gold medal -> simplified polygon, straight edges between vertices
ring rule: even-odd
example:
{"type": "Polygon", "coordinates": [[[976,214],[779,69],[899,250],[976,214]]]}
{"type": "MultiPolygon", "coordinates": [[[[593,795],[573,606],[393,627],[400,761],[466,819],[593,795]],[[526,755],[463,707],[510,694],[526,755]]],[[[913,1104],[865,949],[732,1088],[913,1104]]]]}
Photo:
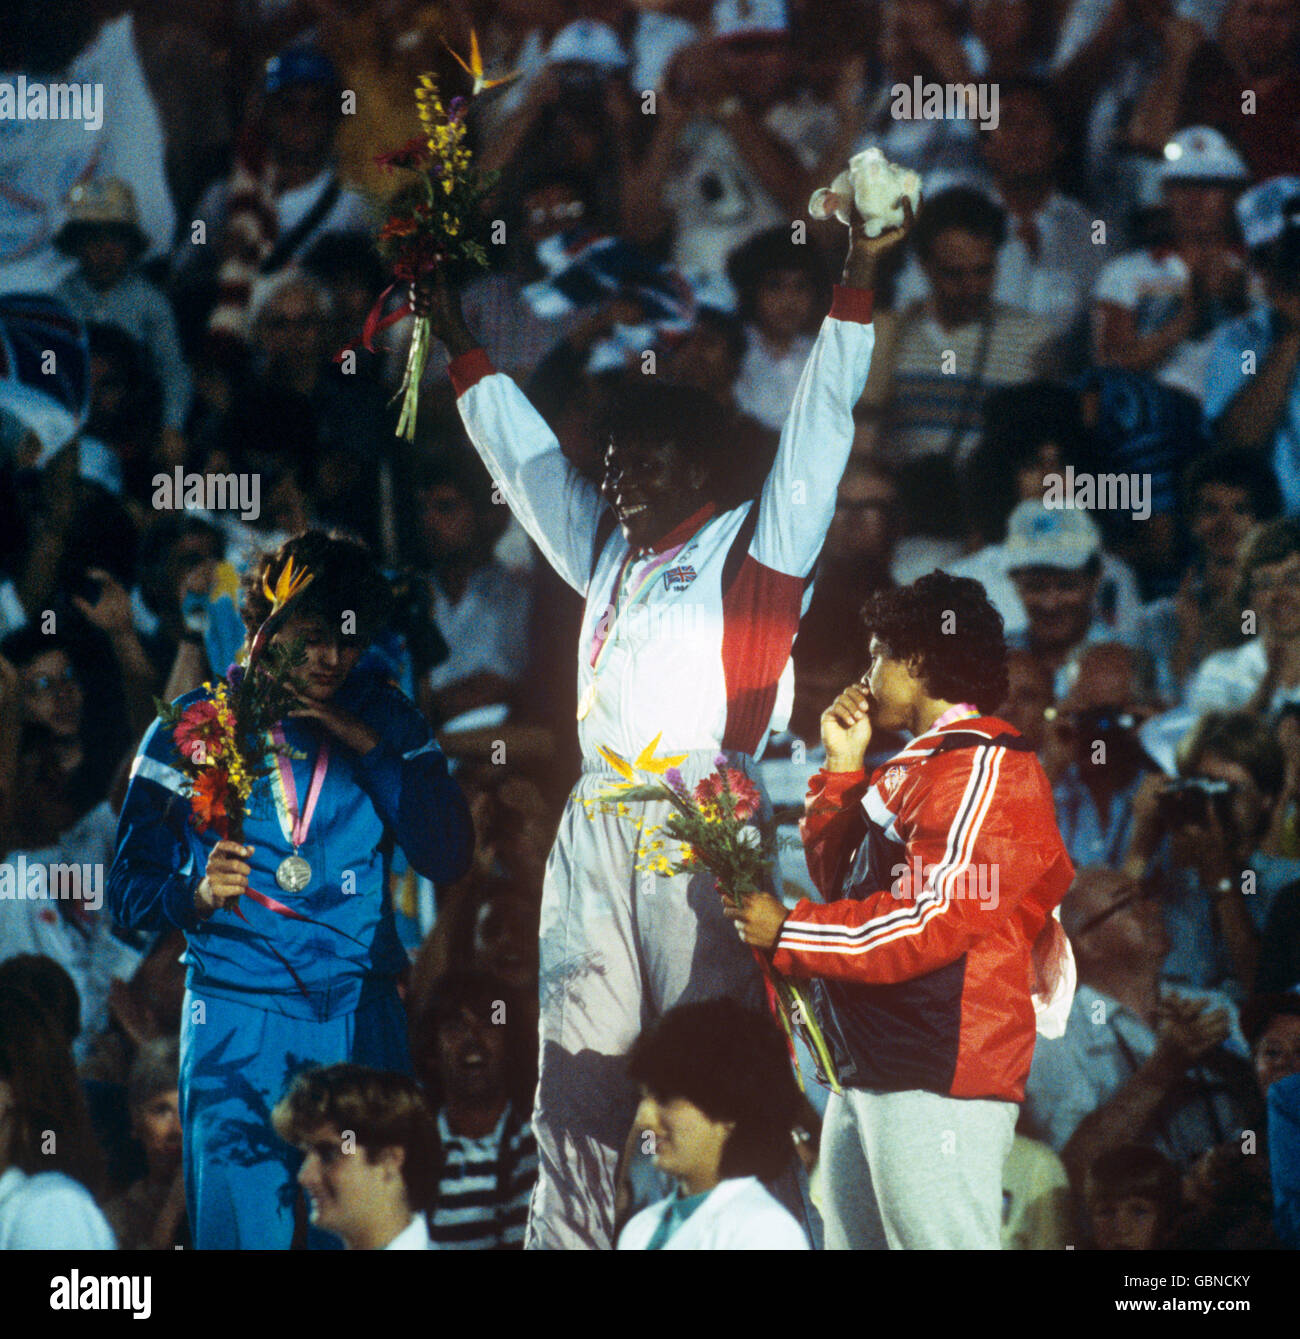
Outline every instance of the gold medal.
{"type": "Polygon", "coordinates": [[[579,721],[584,720],[590,713],[594,706],[598,696],[597,683],[594,678],[580,698],[576,714],[579,721]]]}

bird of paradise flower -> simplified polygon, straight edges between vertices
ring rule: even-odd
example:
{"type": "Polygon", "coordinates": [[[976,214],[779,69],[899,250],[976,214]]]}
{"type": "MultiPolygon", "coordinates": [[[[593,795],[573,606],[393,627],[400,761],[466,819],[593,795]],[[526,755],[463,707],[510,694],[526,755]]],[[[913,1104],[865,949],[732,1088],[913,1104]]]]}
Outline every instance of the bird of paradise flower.
{"type": "MultiPolygon", "coordinates": [[[[621,779],[595,800],[583,802],[591,819],[600,811],[629,820],[638,834],[638,850],[648,862],[637,867],[660,875],[712,873],[717,890],[741,908],[745,894],[766,886],[773,868],[774,836],[757,822],[761,796],[750,780],[730,766],[725,755],[717,756],[717,770],[689,789],[678,768],[688,755],[657,756],[662,731],[630,761],[601,744],[597,750],[621,779]],[[668,802],[674,811],[662,825],[650,825],[628,807],[633,802],[668,802]],[[654,835],[661,831],[678,843],[679,855],[675,861],[663,853],[665,843],[654,835]]],[[[752,949],[767,986],[769,999],[786,1032],[801,1089],[805,1085],[794,1047],[796,1029],[803,1036],[834,1093],[842,1093],[835,1064],[824,1035],[801,986],[776,970],[765,953],[752,949]]]]}

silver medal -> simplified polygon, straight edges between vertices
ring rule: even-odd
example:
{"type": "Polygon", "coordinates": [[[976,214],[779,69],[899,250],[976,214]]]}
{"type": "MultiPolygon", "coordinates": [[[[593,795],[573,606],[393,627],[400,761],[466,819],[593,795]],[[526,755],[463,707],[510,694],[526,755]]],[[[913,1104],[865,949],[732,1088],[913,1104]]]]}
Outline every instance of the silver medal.
{"type": "Polygon", "coordinates": [[[312,871],[309,862],[296,853],[282,860],[277,868],[275,876],[277,884],[286,892],[297,893],[306,888],[311,881],[312,871]]]}

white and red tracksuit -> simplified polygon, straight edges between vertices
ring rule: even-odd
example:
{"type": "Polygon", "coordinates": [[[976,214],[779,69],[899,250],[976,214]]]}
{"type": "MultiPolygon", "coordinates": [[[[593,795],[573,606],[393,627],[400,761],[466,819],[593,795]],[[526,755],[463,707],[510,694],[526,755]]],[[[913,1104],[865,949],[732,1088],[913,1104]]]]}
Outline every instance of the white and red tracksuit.
{"type": "MultiPolygon", "coordinates": [[[[541,1165],[528,1236],[531,1248],[600,1248],[612,1246],[614,1169],[634,1115],[635,1095],[624,1075],[624,1054],[644,1026],[677,1003],[727,994],[761,1000],[758,969],[724,918],[711,877],[665,877],[635,870],[637,834],[628,819],[588,815],[580,802],[604,794],[617,779],[597,750],[599,744],[631,760],[659,735],[658,755],[687,754],[680,770],[689,784],[713,771],[719,751],[747,772],[766,737],[812,570],[829,525],[853,438],[852,409],[865,385],[873,344],[870,291],[837,287],[832,308],[813,347],[772,467],[759,499],[719,514],[707,505],[639,559],[632,557],[596,486],[570,466],[553,434],[510,379],[495,372],[481,349],[460,356],[449,368],[467,431],[519,520],[560,575],[587,598],[579,648],[579,693],[585,699],[596,676],[599,691],[578,728],[585,767],[564,814],[547,867],[541,922],[541,1070],[534,1123],[541,1165]],[[616,609],[616,590],[641,593],[639,604],[616,609]],[[663,566],[648,586],[641,579],[656,563],[663,566]]],[[[664,821],[661,805],[631,806],[651,824],[664,821]]]]}

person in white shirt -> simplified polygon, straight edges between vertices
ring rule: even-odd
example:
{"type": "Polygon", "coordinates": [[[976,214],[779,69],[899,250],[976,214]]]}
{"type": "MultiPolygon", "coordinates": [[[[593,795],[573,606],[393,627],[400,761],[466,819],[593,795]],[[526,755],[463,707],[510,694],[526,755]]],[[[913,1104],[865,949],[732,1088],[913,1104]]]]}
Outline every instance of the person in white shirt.
{"type": "MultiPolygon", "coordinates": [[[[1092,290],[1106,250],[1096,235],[1093,214],[1057,188],[1057,175],[1066,139],[1050,85],[1043,79],[1025,77],[1000,81],[999,122],[982,137],[983,156],[995,179],[989,195],[1007,214],[1007,235],[998,252],[993,300],[1049,320],[1072,355],[1083,342],[1083,324],[1092,290]]],[[[912,256],[899,277],[895,293],[896,309],[928,295],[929,285],[919,263],[912,256]]]]}
{"type": "MultiPolygon", "coordinates": [[[[755,500],[734,504],[735,454],[726,413],[707,394],[640,376],[624,383],[610,414],[601,491],[572,467],[550,429],[509,379],[497,373],[467,328],[445,276],[434,276],[413,291],[413,304],[454,356],[449,369],[466,429],[514,512],[557,572],[586,599],[580,644],[578,721],[584,771],[564,812],[547,868],[541,911],[542,1038],[540,1079],[534,1121],[541,1167],[530,1215],[528,1248],[605,1249],[613,1242],[614,1170],[636,1099],[617,1062],[652,1015],[708,991],[748,999],[761,995],[761,977],[750,953],[733,937],[703,875],[661,875],[636,868],[638,835],[631,822],[611,813],[589,822],[587,805],[609,789],[611,758],[677,758],[691,786],[716,769],[720,754],[749,775],[778,711],[807,582],[834,512],[836,488],[853,444],[853,407],[867,378],[875,338],[869,320],[878,260],[903,241],[906,225],[871,239],[855,230],[844,275],[811,353],[773,464],[755,500]]],[[[629,814],[651,824],[665,816],[652,803],[629,814]]]]}
{"type": "Polygon", "coordinates": [[[625,235],[641,246],[671,232],[671,261],[705,303],[730,309],[735,299],[725,273],[725,258],[749,238],[801,216],[815,182],[813,174],[835,137],[835,115],[830,106],[806,93],[792,96],[795,68],[783,1],[763,0],[744,14],[736,3],[720,4],[712,36],[679,48],[667,64],[656,95],[655,134],[645,154],[628,176],[623,203],[625,235]]]}
{"type": "Polygon", "coordinates": [[[95,18],[92,5],[63,6],[52,25],[45,4],[31,4],[32,17],[27,23],[13,21],[12,6],[6,6],[4,40],[0,44],[0,82],[14,90],[19,74],[26,74],[29,102],[35,85],[44,92],[60,86],[96,90],[78,117],[7,118],[0,123],[0,293],[49,292],[73,269],[73,262],[54,247],[54,237],[65,219],[70,191],[93,176],[121,178],[132,188],[152,256],[170,246],[176,216],[165,170],[165,140],[158,112],[137,52],[134,15],[122,14],[106,21],[95,18]],[[33,67],[51,58],[41,73],[33,67]],[[49,29],[39,40],[32,30],[49,29]],[[37,53],[38,39],[48,50],[37,53]]]}
{"type": "Polygon", "coordinates": [[[284,50],[267,62],[263,86],[265,101],[257,124],[266,148],[247,148],[237,155],[229,178],[212,184],[197,204],[194,222],[204,224],[203,244],[197,244],[195,227],[185,230],[173,256],[175,284],[195,301],[212,296],[203,290],[216,282],[216,303],[207,322],[210,336],[241,344],[248,339],[253,289],[258,276],[274,274],[300,259],[323,234],[370,230],[374,219],[364,196],[341,185],[334,159],[335,139],[340,117],[340,80],[326,56],[306,46],[284,50]]]}
{"type": "Polygon", "coordinates": [[[783,1040],[771,1019],[726,998],[676,1006],[639,1036],[630,1053],[627,1070],[642,1092],[635,1124],[644,1151],[652,1152],[655,1166],[678,1183],[674,1194],[632,1216],[619,1237],[618,1250],[808,1250],[807,1238],[798,1223],[762,1184],[782,1173],[793,1152],[792,1131],[800,1101],[783,1040]]]}
{"type": "Polygon", "coordinates": [[[827,286],[819,252],[813,247],[795,244],[786,225],[758,234],[728,259],[728,275],[740,298],[740,313],[746,323],[747,347],[734,388],[736,406],[772,430],[779,432],[787,417],[813,341],[821,291],[827,286]]]}
{"type": "Polygon", "coordinates": [[[477,708],[514,701],[527,656],[526,643],[532,592],[527,577],[494,559],[493,546],[507,518],[505,508],[492,505],[492,482],[476,457],[450,453],[425,467],[415,484],[413,515],[416,556],[428,581],[431,621],[447,646],[448,656],[430,669],[427,682],[438,719],[444,722],[477,708]]]}
{"type": "Polygon", "coordinates": [[[21,990],[5,987],[0,988],[0,1250],[113,1250],[117,1246],[111,1229],[86,1186],[97,1181],[101,1163],[66,1039],[59,1026],[39,1002],[21,990]]]}
{"type": "Polygon", "coordinates": [[[1165,235],[1151,245],[1122,254],[1102,269],[1094,291],[1093,355],[1098,366],[1111,366],[1145,374],[1203,401],[1213,329],[1246,308],[1246,276],[1244,255],[1234,241],[1233,204],[1236,193],[1250,180],[1248,167],[1230,143],[1219,132],[1204,126],[1179,131],[1167,144],[1160,174],[1163,202],[1168,219],[1165,235]]]}
{"type": "Polygon", "coordinates": [[[1184,706],[1192,713],[1243,710],[1270,715],[1289,702],[1300,701],[1300,522],[1286,517],[1260,526],[1244,544],[1240,556],[1243,629],[1258,633],[1240,647],[1215,652],[1204,659],[1189,682],[1184,706]]]}
{"type": "Polygon", "coordinates": [[[300,1073],[271,1115],[277,1134],[305,1154],[297,1181],[308,1196],[310,1224],[342,1239],[348,1250],[433,1250],[424,1216],[436,1191],[436,1135],[431,1116],[415,1081],[404,1075],[343,1063],[300,1073]]]}

